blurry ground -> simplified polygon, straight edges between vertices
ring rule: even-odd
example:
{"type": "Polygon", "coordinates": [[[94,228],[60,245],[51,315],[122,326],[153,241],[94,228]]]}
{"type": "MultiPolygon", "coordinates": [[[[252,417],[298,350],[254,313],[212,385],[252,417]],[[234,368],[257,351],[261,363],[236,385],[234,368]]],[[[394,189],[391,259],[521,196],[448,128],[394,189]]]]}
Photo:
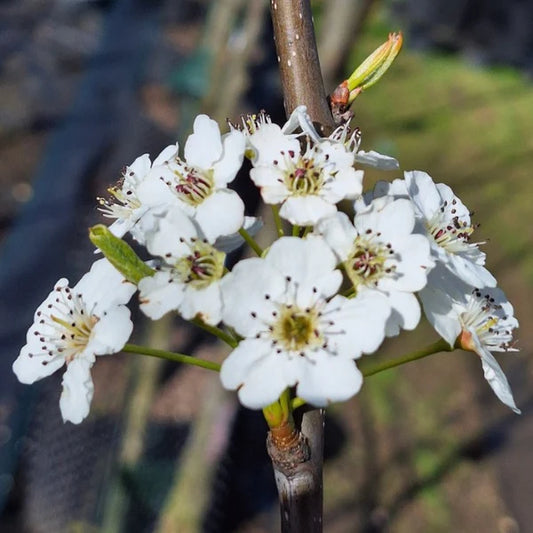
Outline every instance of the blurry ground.
{"type": "MultiPolygon", "coordinates": [[[[500,405],[483,379],[476,356],[460,352],[437,356],[368,379],[357,398],[328,410],[325,475],[325,531],[334,533],[390,531],[394,533],[463,532],[527,533],[533,526],[533,483],[530,478],[533,460],[529,447],[532,438],[533,329],[531,200],[533,193],[530,171],[533,160],[533,89],[518,73],[507,69],[481,70],[454,57],[413,54],[406,49],[382,83],[357,99],[356,122],[363,130],[363,149],[375,149],[398,157],[404,169],[426,169],[436,180],[448,183],[475,213],[478,240],[487,240],[488,265],[513,304],[520,322],[519,353],[500,356],[523,416],[518,417],[500,405]]],[[[85,61],[96,45],[107,3],[80,6],[33,1],[0,6],[0,20],[11,20],[3,30],[2,67],[0,71],[0,238],[5,235],[14,216],[32,194],[31,180],[53,127],[70,106],[85,61]],[[17,40],[17,29],[29,36],[23,41],[17,40]]],[[[157,458],[174,457],[189,435],[201,433],[193,421],[206,412],[194,400],[219,385],[197,369],[172,370],[136,361],[137,376],[159,375],[146,385],[153,397],[151,405],[135,404],[136,413],[146,410],[150,430],[140,451],[122,448],[117,430],[110,444],[123,459],[141,461],[144,469],[130,470],[130,476],[115,477],[112,464],[102,470],[108,477],[96,484],[109,500],[118,494],[110,485],[124,483],[130,506],[129,531],[150,531],[147,515],[159,511],[175,471],[157,458]],[[154,475],[166,482],[166,489],[154,485],[139,491],[144,483],[153,483],[154,475]]],[[[263,426],[251,414],[236,410],[231,396],[222,395],[214,401],[219,418],[257,433],[243,446],[229,450],[218,467],[207,531],[269,532],[277,530],[277,509],[268,490],[260,494],[261,476],[269,476],[263,446],[263,426]],[[246,503],[255,490],[257,503],[246,503]],[[230,507],[241,507],[241,518],[230,507]]],[[[113,425],[134,401],[130,390],[143,390],[131,381],[131,360],[118,356],[95,366],[96,395],[92,417],[113,425]]],[[[154,77],[139,89],[140,112],[162,131],[173,132],[178,128],[179,103],[167,84],[154,77]]],[[[36,472],[35,460],[26,456],[16,493],[10,498],[7,519],[20,532],[32,509],[30,533],[51,530],[40,524],[35,511],[54,514],[53,500],[39,500],[38,489],[25,490],[24,466],[30,463],[36,472]]],[[[77,507],[70,530],[95,531],[107,509],[95,495],[92,510],[77,507]]],[[[193,50],[199,39],[199,26],[167,28],[165,43],[183,53],[193,50]]],[[[395,23],[375,15],[357,50],[359,59],[379,43],[395,23]]],[[[434,334],[425,326],[420,337],[407,335],[378,356],[389,357],[418,346],[419,339],[434,340],[434,334]]],[[[190,343],[190,333],[175,328],[172,344],[176,347],[190,343]]],[[[202,434],[224,443],[230,438],[219,425],[202,434]]],[[[215,470],[221,451],[206,449],[206,468],[215,470]]],[[[29,451],[53,444],[33,438],[29,451]]],[[[204,346],[212,358],[221,355],[204,346]]],[[[56,402],[39,408],[56,409],[56,402]]],[[[64,472],[67,465],[49,472],[64,472]]]]}

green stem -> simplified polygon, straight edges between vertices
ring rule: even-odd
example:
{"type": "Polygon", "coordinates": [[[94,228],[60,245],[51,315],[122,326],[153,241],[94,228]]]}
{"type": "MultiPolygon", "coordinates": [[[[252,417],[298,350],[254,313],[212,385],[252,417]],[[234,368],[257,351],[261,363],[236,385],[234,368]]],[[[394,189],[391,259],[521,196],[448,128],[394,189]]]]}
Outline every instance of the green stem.
{"type": "Polygon", "coordinates": [[[239,343],[234,337],[215,326],[210,325],[197,318],[193,318],[190,322],[210,333],[214,335],[227,344],[234,349],[239,343]]]}
{"type": "Polygon", "coordinates": [[[300,235],[300,226],[298,225],[294,225],[292,228],[292,236],[299,237],[300,235]]]}
{"type": "Polygon", "coordinates": [[[281,218],[279,214],[279,207],[276,205],[272,205],[272,212],[275,225],[277,231],[278,237],[280,237],[284,236],[284,233],[281,218]]]}
{"type": "Polygon", "coordinates": [[[221,367],[220,364],[179,353],[130,344],[126,344],[122,350],[124,352],[141,354],[164,359],[172,361],[196,366],[219,372],[221,367]]]}
{"type": "Polygon", "coordinates": [[[376,365],[361,370],[364,377],[368,377],[389,369],[426,357],[430,355],[444,351],[452,352],[453,350],[446,341],[440,339],[437,341],[422,349],[409,353],[397,358],[379,363],[376,365]]]}
{"type": "Polygon", "coordinates": [[[258,245],[251,235],[243,228],[239,229],[239,233],[250,247],[253,249],[256,254],[260,257],[262,256],[263,252],[262,248],[258,245]]]}

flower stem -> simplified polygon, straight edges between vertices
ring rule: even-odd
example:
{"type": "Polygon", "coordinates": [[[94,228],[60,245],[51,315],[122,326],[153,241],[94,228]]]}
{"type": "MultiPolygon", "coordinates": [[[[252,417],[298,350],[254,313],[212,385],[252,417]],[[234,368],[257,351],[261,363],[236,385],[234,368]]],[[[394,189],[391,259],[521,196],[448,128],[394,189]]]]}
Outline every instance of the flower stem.
{"type": "Polygon", "coordinates": [[[248,232],[243,228],[239,229],[239,233],[250,247],[251,247],[258,256],[261,257],[263,253],[262,249],[248,232]]]}
{"type": "Polygon", "coordinates": [[[192,323],[210,333],[214,335],[227,344],[234,349],[239,343],[234,337],[217,327],[207,324],[201,320],[197,318],[191,320],[191,324],[192,323]]]}
{"type": "Polygon", "coordinates": [[[279,214],[279,207],[276,205],[272,205],[272,212],[275,225],[277,231],[278,237],[280,237],[284,236],[284,233],[281,218],[279,214]]]}
{"type": "Polygon", "coordinates": [[[299,225],[294,225],[292,228],[292,236],[294,236],[299,237],[300,233],[300,229],[301,229],[299,225]]]}
{"type": "Polygon", "coordinates": [[[389,369],[426,357],[433,354],[445,351],[452,352],[454,349],[450,347],[448,343],[442,339],[439,340],[422,349],[412,352],[391,360],[385,361],[361,370],[364,377],[368,377],[389,369]]]}
{"type": "Polygon", "coordinates": [[[141,354],[164,359],[172,361],[196,366],[219,372],[221,365],[217,363],[178,353],[131,344],[126,344],[122,350],[124,352],[141,354]]]}

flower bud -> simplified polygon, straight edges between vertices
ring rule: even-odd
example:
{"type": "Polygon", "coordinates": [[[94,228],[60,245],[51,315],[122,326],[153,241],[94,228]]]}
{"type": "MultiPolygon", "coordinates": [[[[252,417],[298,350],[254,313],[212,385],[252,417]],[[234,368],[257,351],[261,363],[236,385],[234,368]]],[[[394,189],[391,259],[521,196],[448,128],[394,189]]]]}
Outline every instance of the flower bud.
{"type": "Polygon", "coordinates": [[[126,242],[112,234],[110,230],[104,225],[99,224],[89,228],[89,238],[94,245],[99,248],[110,263],[123,275],[126,280],[136,284],[143,278],[154,275],[155,271],[151,268],[138,257],[134,251],[126,242]]]}
{"type": "Polygon", "coordinates": [[[348,104],[351,104],[359,93],[376,83],[390,67],[402,47],[403,39],[401,32],[396,33],[390,33],[387,41],[379,47],[362,62],[346,81],[350,94],[348,104]]]}

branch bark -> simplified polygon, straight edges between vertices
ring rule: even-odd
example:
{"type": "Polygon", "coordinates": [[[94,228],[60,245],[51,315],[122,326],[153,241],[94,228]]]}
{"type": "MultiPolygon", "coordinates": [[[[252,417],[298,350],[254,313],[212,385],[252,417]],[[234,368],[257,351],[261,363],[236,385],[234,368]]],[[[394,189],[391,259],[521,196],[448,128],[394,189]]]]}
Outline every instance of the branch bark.
{"type": "Polygon", "coordinates": [[[284,97],[285,110],[288,116],[299,105],[306,105],[309,114],[314,122],[318,123],[325,128],[332,128],[334,124],[327,101],[321,73],[309,0],[271,0],[271,13],[284,97]]]}
{"type": "MultiPolygon", "coordinates": [[[[322,480],[324,411],[315,409],[304,414],[297,434],[287,447],[282,445],[270,432],[267,445],[272,460],[280,502],[281,522],[282,533],[322,533],[322,517],[323,501],[322,480]]],[[[309,0],[271,0],[271,13],[283,91],[285,109],[287,116],[299,105],[306,105],[309,115],[323,134],[330,132],[334,127],[334,123],[327,100],[321,73],[309,0]]]]}

